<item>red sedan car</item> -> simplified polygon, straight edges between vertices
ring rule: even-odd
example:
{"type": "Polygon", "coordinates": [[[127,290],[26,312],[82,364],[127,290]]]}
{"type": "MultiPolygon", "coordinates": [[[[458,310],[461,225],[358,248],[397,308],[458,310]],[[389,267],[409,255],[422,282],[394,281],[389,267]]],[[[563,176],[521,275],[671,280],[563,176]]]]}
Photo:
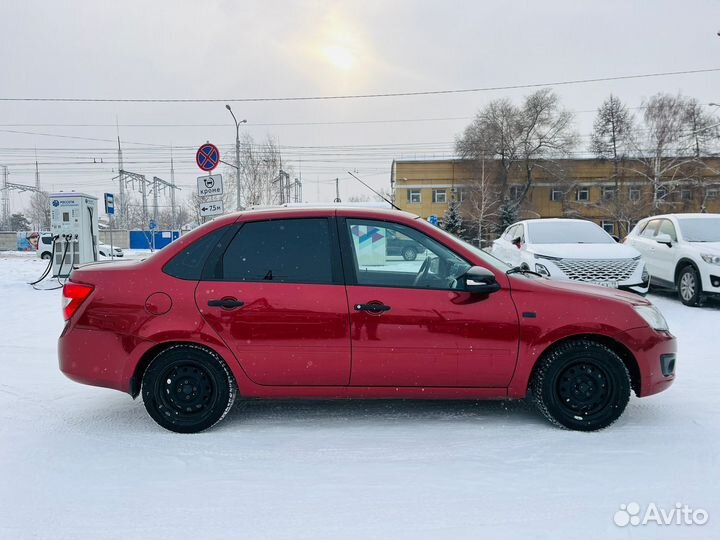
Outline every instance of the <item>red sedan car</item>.
{"type": "Polygon", "coordinates": [[[518,399],[531,395],[543,415],[556,425],[586,431],[607,427],[622,414],[632,389],[640,398],[665,390],[674,380],[676,341],[659,311],[648,301],[636,295],[595,286],[552,281],[519,268],[512,268],[411,214],[384,210],[331,208],[265,209],[225,216],[200,227],[144,261],[89,264],[74,270],[63,290],[66,325],[59,340],[60,369],[73,380],[142,396],[149,415],[163,427],[177,432],[196,432],[210,427],[225,416],[236,398],[305,398],[518,399]],[[414,261],[387,254],[386,238],[401,234],[425,248],[423,254],[414,261]]]}

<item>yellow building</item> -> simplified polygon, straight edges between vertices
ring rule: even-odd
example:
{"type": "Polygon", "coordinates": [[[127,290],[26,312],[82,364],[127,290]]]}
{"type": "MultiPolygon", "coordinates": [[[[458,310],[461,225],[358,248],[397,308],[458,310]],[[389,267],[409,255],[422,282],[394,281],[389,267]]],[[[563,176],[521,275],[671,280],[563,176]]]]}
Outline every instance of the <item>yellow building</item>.
{"type": "Polygon", "coordinates": [[[545,217],[579,217],[593,220],[610,233],[622,236],[640,219],[649,215],[674,212],[720,212],[720,159],[708,158],[695,170],[694,179],[675,182],[665,182],[656,189],[650,181],[637,172],[641,165],[628,163],[616,173],[612,162],[595,159],[569,159],[540,164],[533,169],[532,181],[528,187],[526,170],[516,166],[511,171],[506,190],[499,187],[496,172],[497,162],[482,164],[467,160],[398,160],[393,162],[391,174],[394,202],[401,209],[418,215],[426,219],[434,215],[441,220],[451,201],[458,201],[466,220],[472,220],[478,207],[477,200],[481,195],[485,197],[485,207],[496,215],[502,195],[510,200],[521,200],[518,207],[518,219],[545,217]],[[479,182],[485,177],[484,191],[479,182]]]}

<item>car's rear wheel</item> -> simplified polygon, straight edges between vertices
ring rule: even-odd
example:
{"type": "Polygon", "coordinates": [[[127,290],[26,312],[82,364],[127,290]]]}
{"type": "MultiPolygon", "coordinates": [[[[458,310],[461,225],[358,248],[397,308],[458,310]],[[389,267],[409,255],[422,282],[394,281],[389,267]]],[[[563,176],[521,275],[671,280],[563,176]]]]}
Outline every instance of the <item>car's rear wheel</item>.
{"type": "Polygon", "coordinates": [[[49,260],[51,257],[51,253],[49,252],[43,252],[41,255],[41,259],[45,260],[49,260]]]}
{"type": "Polygon", "coordinates": [[[629,400],[631,385],[629,373],[621,358],[609,348],[599,343],[584,339],[580,339],[563,343],[541,359],[531,382],[531,390],[538,409],[549,421],[558,426],[578,431],[593,431],[605,428],[618,419],[624,410],[629,400]]]}
{"type": "Polygon", "coordinates": [[[402,255],[405,261],[412,261],[416,260],[417,256],[417,251],[414,247],[410,246],[403,248],[402,255]]]}
{"type": "Polygon", "coordinates": [[[695,307],[700,305],[702,301],[702,290],[700,278],[695,268],[691,265],[686,265],[680,272],[678,276],[677,286],[678,296],[681,302],[685,305],[695,307]]]}
{"type": "Polygon", "coordinates": [[[142,383],[142,392],[144,404],[149,415],[160,425],[169,430],[182,433],[195,433],[209,428],[221,420],[231,408],[236,396],[236,385],[233,377],[228,368],[219,356],[209,350],[193,345],[177,345],[164,350],[154,358],[145,372],[142,383]]]}

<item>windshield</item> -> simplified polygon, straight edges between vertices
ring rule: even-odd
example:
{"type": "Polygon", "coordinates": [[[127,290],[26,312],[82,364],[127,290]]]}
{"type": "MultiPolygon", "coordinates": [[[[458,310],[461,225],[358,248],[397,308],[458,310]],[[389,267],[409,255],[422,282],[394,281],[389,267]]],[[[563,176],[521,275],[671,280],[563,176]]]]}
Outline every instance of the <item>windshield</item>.
{"type": "Polygon", "coordinates": [[[720,217],[715,218],[677,218],[683,238],[689,242],[720,242],[720,217]]]}
{"type": "Polygon", "coordinates": [[[448,233],[442,229],[438,228],[437,230],[439,233],[455,242],[459,243],[480,257],[483,261],[504,272],[511,268],[511,266],[487,252],[455,236],[448,233]]]}
{"type": "Polygon", "coordinates": [[[589,221],[562,220],[554,221],[539,221],[528,222],[528,243],[535,244],[570,244],[574,243],[593,244],[608,244],[615,243],[615,240],[599,226],[589,221]]]}

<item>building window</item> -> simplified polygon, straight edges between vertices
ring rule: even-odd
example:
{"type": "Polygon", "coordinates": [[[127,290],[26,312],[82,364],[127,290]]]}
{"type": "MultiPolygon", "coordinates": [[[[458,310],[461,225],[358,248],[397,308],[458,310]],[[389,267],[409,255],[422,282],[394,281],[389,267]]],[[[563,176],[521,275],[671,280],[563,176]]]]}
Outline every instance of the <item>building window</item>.
{"type": "Polygon", "coordinates": [[[615,234],[615,221],[604,220],[602,221],[601,222],[601,226],[608,234],[613,235],[615,234]]]}
{"type": "Polygon", "coordinates": [[[680,194],[681,198],[681,201],[692,201],[693,197],[693,193],[691,189],[682,189],[680,194]]]}
{"type": "Polygon", "coordinates": [[[709,199],[716,199],[720,193],[720,189],[716,188],[708,188],[706,191],[706,198],[709,199]]]}
{"type": "Polygon", "coordinates": [[[658,186],[656,192],[656,196],[657,200],[662,201],[666,199],[669,193],[669,190],[664,186],[658,186]]]}
{"type": "Polygon", "coordinates": [[[459,188],[457,191],[457,199],[459,202],[463,202],[467,199],[469,195],[467,189],[463,188],[459,188]]]}
{"type": "Polygon", "coordinates": [[[407,193],[407,197],[408,203],[421,203],[421,192],[418,188],[418,190],[408,190],[407,193]]]}
{"type": "Polygon", "coordinates": [[[605,201],[611,201],[615,199],[616,192],[615,187],[611,187],[603,186],[602,189],[602,199],[605,201]]]}
{"type": "Polygon", "coordinates": [[[634,201],[636,202],[640,200],[641,196],[641,191],[639,187],[630,187],[629,190],[629,199],[630,201],[634,201]]]}
{"type": "Polygon", "coordinates": [[[446,190],[444,189],[434,189],[432,192],[432,202],[435,203],[443,203],[441,204],[447,203],[447,199],[446,190]]]}
{"type": "Polygon", "coordinates": [[[585,202],[589,201],[590,195],[590,191],[588,187],[584,187],[582,188],[578,188],[577,191],[577,201],[584,202],[585,202]]]}
{"type": "Polygon", "coordinates": [[[562,201],[564,197],[564,192],[561,190],[557,188],[552,188],[550,194],[550,200],[553,201],[562,201]]]}
{"type": "Polygon", "coordinates": [[[513,185],[510,188],[509,193],[511,201],[512,200],[517,200],[521,197],[523,188],[523,186],[513,185]]]}

